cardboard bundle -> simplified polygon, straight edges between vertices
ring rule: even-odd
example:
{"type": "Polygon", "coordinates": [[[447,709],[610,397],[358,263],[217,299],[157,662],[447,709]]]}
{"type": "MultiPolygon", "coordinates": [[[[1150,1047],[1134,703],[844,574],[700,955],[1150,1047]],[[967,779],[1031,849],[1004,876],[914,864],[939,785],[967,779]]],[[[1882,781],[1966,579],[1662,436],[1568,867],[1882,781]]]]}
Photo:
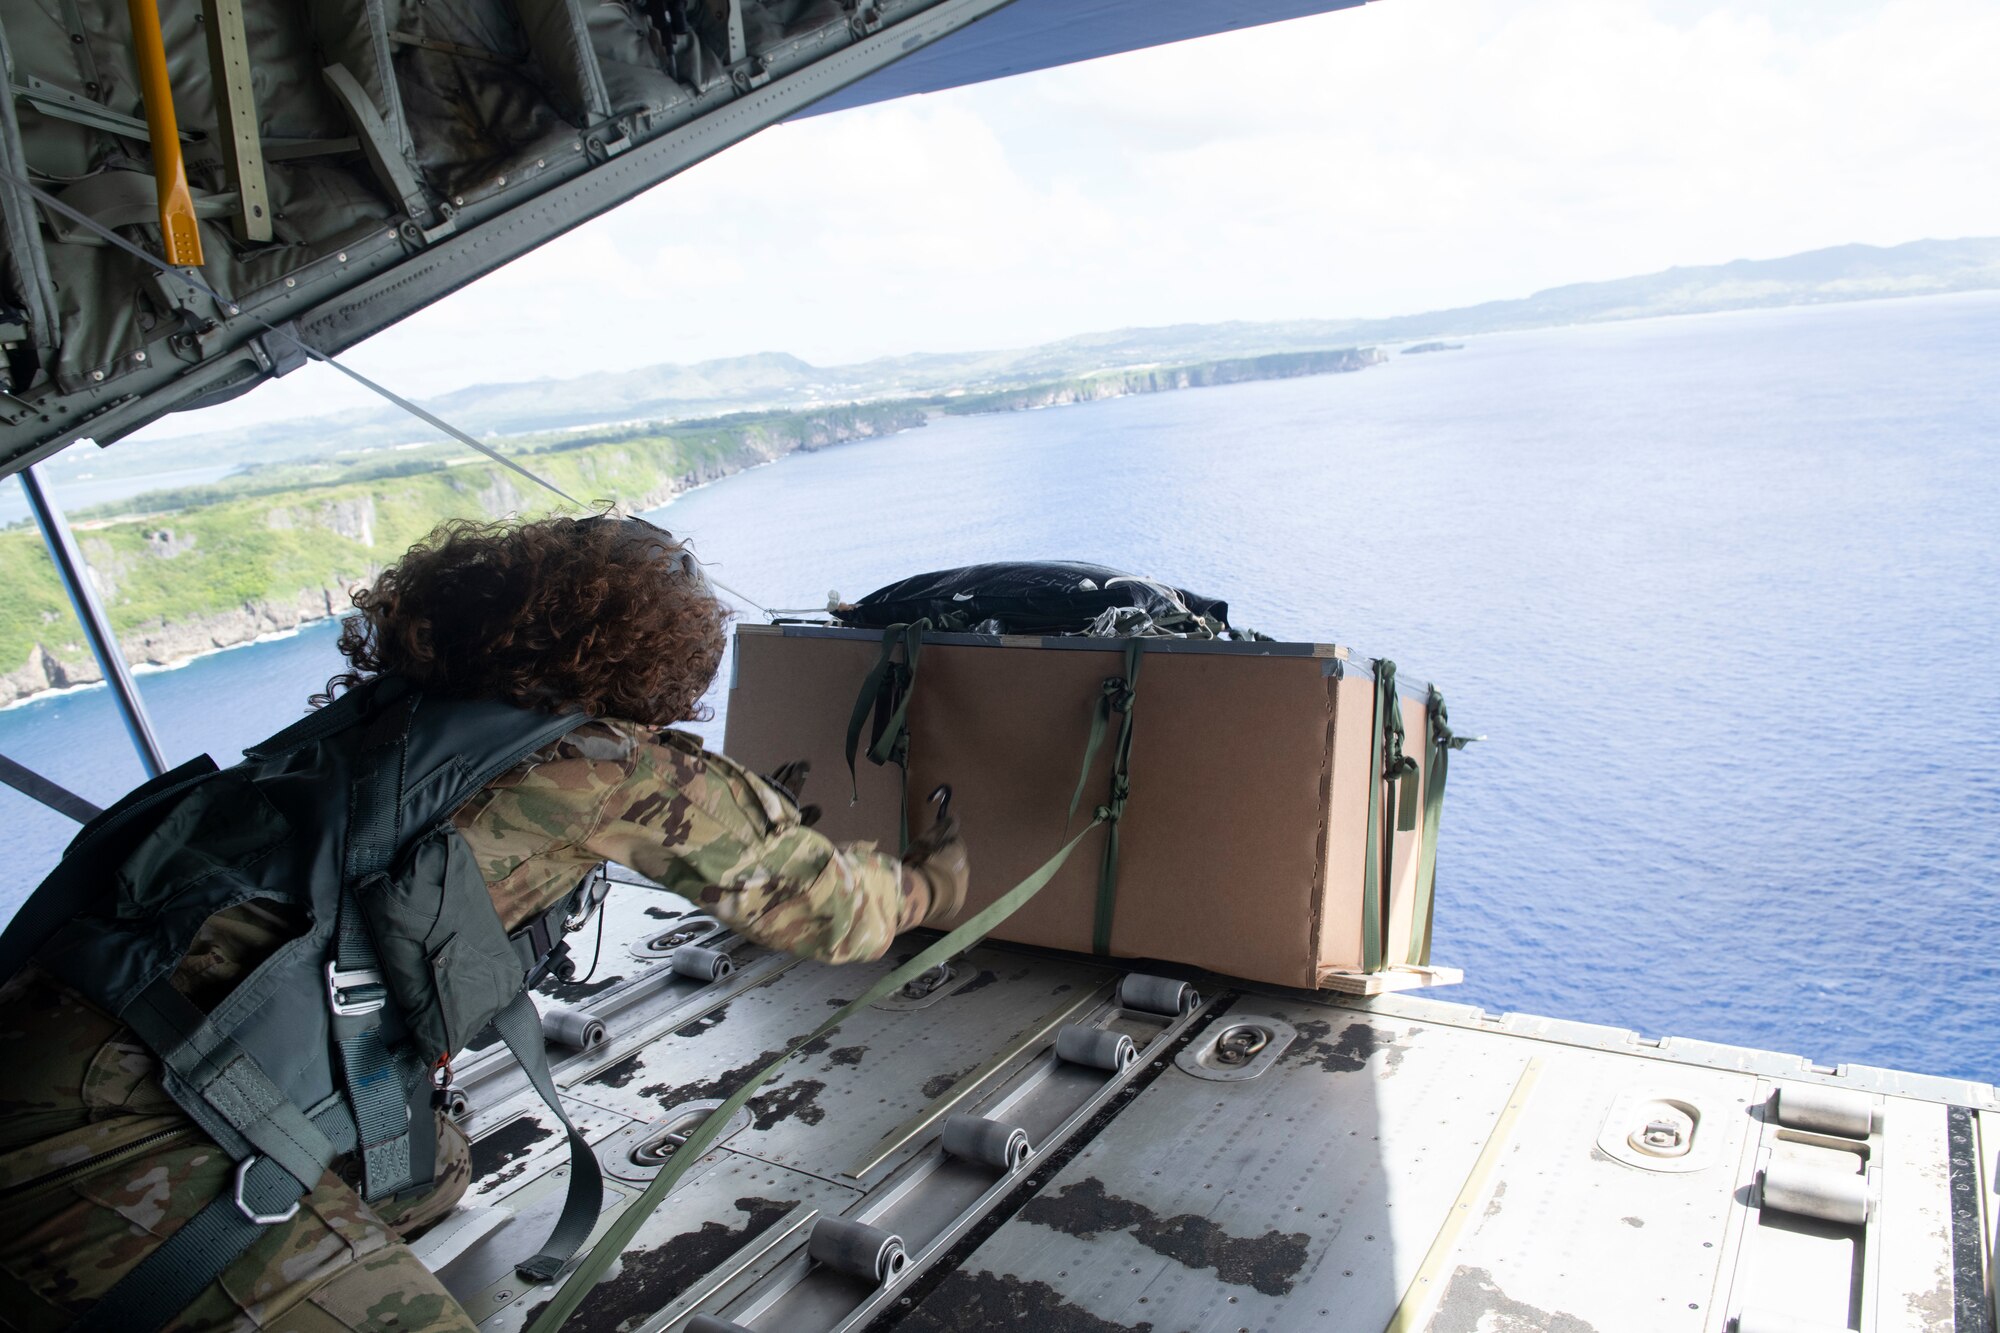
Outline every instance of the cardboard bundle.
{"type": "MultiPolygon", "coordinates": [[[[1376,770],[1394,763],[1376,737],[1377,665],[1331,645],[1155,639],[1023,638],[928,633],[907,695],[907,769],[859,760],[851,802],[845,746],[858,695],[895,635],[837,628],[747,625],[738,628],[724,749],[761,772],[793,759],[810,759],[821,830],[838,841],[867,839],[894,850],[904,827],[923,828],[928,794],[949,783],[973,868],[967,916],[1030,874],[1111,800],[1122,714],[1112,714],[1087,772],[1081,767],[1101,702],[1125,683],[1129,643],[1139,644],[1115,877],[1107,923],[1110,955],[1174,961],[1249,980],[1367,992],[1458,980],[1457,971],[1429,966],[1429,885],[1423,882],[1429,712],[1422,687],[1395,695],[1408,774],[1383,782],[1376,770]],[[1371,819],[1375,826],[1374,873],[1369,874],[1371,819]]],[[[997,939],[1088,952],[1097,936],[1107,826],[1093,829],[1050,885],[995,932],[997,939]]]]}

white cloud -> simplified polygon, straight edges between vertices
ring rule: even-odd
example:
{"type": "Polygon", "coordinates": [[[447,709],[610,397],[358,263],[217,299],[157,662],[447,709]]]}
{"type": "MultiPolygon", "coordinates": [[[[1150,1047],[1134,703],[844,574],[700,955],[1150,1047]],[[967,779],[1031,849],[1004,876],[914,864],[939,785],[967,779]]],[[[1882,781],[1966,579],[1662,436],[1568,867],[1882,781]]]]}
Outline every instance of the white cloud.
{"type": "MultiPolygon", "coordinates": [[[[775,128],[418,315],[350,354],[356,364],[417,395],[473,383],[779,349],[825,363],[904,351],[1020,344],[1092,329],[1187,320],[1388,314],[1519,294],[1547,285],[1857,241],[2000,232],[2000,177],[1990,161],[2000,130],[2000,8],[1985,0],[1700,4],[1685,0],[1381,0],[1355,9],[775,128]]],[[[318,391],[307,381],[251,394],[247,414],[293,409],[318,391]]],[[[223,425],[220,411],[178,428],[223,425]]]]}

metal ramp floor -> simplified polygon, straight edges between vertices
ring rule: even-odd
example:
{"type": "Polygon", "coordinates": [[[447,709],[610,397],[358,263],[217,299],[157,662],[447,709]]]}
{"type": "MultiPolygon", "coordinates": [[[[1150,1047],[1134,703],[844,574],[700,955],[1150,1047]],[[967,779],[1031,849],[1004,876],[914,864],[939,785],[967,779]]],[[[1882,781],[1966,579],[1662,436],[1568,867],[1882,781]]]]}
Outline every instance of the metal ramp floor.
{"type": "MultiPolygon", "coordinates": [[[[1999,1101],[1992,1086],[1863,1068],[1818,1069],[1795,1057],[1481,1010],[1423,998],[1307,995],[1162,968],[1199,997],[1182,1012],[1170,985],[1127,984],[1122,963],[989,944],[850,1022],[791,1062],[688,1175],[567,1325],[579,1333],[896,1329],[919,1333],[1027,1328],[1039,1333],[1262,1333],[1292,1329],[1706,1331],[1988,1330],[1999,1101]],[[883,1235],[901,1238],[903,1262],[878,1252],[883,1235]],[[1032,1149],[1006,1155],[1010,1129],[1032,1149]]],[[[611,893],[595,975],[580,983],[545,982],[535,998],[572,1045],[550,1047],[565,1101],[606,1168],[605,1218],[626,1206],[705,1110],[897,961],[837,968],[793,961],[734,940],[671,894],[624,884],[611,893]],[[677,973],[669,957],[689,942],[726,952],[735,969],[714,980],[677,973]]],[[[565,1142],[502,1045],[459,1063],[476,1177],[460,1209],[415,1247],[487,1330],[523,1329],[553,1290],[522,1283],[511,1264],[536,1248],[564,1198],[565,1142]]]]}

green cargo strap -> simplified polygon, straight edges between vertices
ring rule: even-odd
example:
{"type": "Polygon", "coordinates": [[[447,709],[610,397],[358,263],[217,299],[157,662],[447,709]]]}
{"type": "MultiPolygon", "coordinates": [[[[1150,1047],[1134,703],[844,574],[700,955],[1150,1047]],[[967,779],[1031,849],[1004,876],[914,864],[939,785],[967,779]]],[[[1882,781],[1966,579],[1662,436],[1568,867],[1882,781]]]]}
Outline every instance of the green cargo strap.
{"type": "Polygon", "coordinates": [[[561,1103],[548,1066],[540,1015],[524,989],[493,1019],[493,1025],[530,1078],[536,1090],[566,1132],[570,1154],[570,1171],[566,1198],[555,1227],[540,1252],[516,1265],[517,1274],[528,1281],[545,1282],[555,1277],[583,1243],[595,1225],[603,1202],[601,1170],[592,1149],[570,1120],[561,1103]]]}
{"type": "Polygon", "coordinates": [[[907,715],[913,693],[923,635],[933,627],[929,619],[919,619],[913,622],[888,626],[883,635],[881,653],[864,680],[850,717],[845,743],[845,758],[850,772],[851,804],[858,801],[857,755],[861,732],[872,714],[875,724],[866,756],[875,766],[893,762],[901,769],[904,791],[898,802],[902,848],[909,844],[907,785],[908,742],[907,715]],[[897,663],[893,656],[899,642],[903,648],[903,662],[897,663]]]}
{"type": "Polygon", "coordinates": [[[664,1168],[635,1200],[616,1218],[529,1328],[527,1333],[557,1333],[691,1165],[707,1153],[735,1115],[793,1055],[819,1041],[856,1014],[976,944],[1045,887],[1060,870],[1080,841],[1099,825],[1096,821],[1070,839],[1054,856],[997,900],[875,983],[760,1070],[706,1116],[674,1153],[664,1168]]]}
{"type": "MultiPolygon", "coordinates": [[[[1388,817],[1385,821],[1383,806],[1385,785],[1394,782],[1400,787],[1411,779],[1415,763],[1402,753],[1403,728],[1395,685],[1395,664],[1387,659],[1378,659],[1374,668],[1375,683],[1370,764],[1371,777],[1363,873],[1363,965],[1366,972],[1380,971],[1385,961],[1388,894],[1395,838],[1386,826],[1396,825],[1396,790],[1390,787],[1388,817]]],[[[1413,810],[1415,803],[1404,801],[1405,807],[1413,810]]]]}
{"type": "Polygon", "coordinates": [[[1094,761],[1108,731],[1113,712],[1122,716],[1118,741],[1112,754],[1109,799],[1094,810],[1094,822],[1108,825],[1093,923],[1093,952],[1108,955],[1115,907],[1119,853],[1119,825],[1129,794],[1129,762],[1132,734],[1132,720],[1142,643],[1135,638],[1126,644],[1124,676],[1105,678],[1094,713],[1077,784],[1069,806],[1065,832],[1076,815],[1094,761]]]}
{"type": "Polygon", "coordinates": [[[1438,833],[1450,751],[1462,749],[1476,738],[1455,736],[1450,728],[1443,696],[1434,686],[1429,689],[1427,700],[1428,731],[1425,765],[1425,784],[1416,904],[1413,919],[1420,917],[1421,925],[1412,935],[1409,962],[1426,967],[1430,962],[1438,833]]]}
{"type": "Polygon", "coordinates": [[[1390,784],[1387,791],[1388,811],[1386,822],[1398,832],[1413,832],[1417,826],[1418,809],[1413,788],[1418,778],[1417,761],[1405,753],[1406,732],[1399,699],[1394,682],[1396,669],[1392,661],[1380,663],[1386,682],[1388,705],[1382,714],[1383,748],[1380,772],[1383,781],[1390,784]]]}

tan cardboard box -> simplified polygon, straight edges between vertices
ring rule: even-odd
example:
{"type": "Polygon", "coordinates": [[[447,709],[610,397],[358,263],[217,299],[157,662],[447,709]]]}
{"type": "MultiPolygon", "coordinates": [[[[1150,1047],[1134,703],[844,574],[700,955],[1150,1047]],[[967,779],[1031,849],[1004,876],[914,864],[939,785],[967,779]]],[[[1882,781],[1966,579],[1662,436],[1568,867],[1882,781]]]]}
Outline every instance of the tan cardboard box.
{"type": "MultiPolygon", "coordinates": [[[[1113,956],[1170,960],[1252,980],[1367,992],[1458,980],[1456,970],[1426,966],[1419,884],[1421,818],[1413,831],[1396,829],[1388,794],[1422,802],[1427,712],[1422,686],[1400,689],[1406,752],[1419,772],[1404,785],[1371,780],[1375,694],[1373,664],[1328,645],[1142,640],[1109,947],[1113,956]],[[1381,954],[1371,961],[1364,943],[1364,898],[1373,892],[1380,916],[1381,954]],[[1372,786],[1386,867],[1365,875],[1372,786]]],[[[899,803],[907,796],[912,830],[927,822],[926,795],[948,782],[973,866],[968,915],[1018,883],[1065,843],[1068,811],[1106,680],[1125,677],[1126,641],[1069,638],[1021,639],[952,634],[925,636],[908,708],[908,789],[897,766],[858,761],[858,798],[852,801],[843,745],[859,691],[884,649],[876,631],[743,625],[737,635],[724,750],[761,772],[802,757],[814,766],[808,798],[824,807],[821,829],[836,840],[870,839],[892,850],[899,844],[899,803]]],[[[996,937],[1067,950],[1091,950],[1107,827],[1092,831],[1051,884],[996,931],[996,937]]],[[[1120,716],[1114,713],[1085,781],[1073,833],[1109,798],[1120,716]]]]}

